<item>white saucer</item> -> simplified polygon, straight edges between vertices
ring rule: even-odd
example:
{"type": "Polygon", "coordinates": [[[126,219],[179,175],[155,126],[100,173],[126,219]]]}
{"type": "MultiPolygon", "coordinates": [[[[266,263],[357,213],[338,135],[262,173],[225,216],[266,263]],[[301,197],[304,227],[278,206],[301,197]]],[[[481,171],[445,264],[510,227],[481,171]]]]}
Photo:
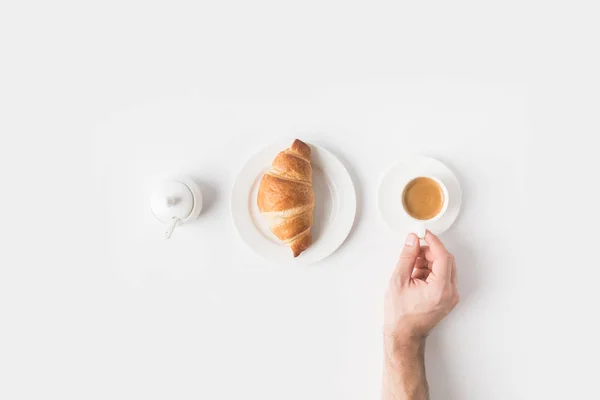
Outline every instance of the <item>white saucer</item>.
{"type": "Polygon", "coordinates": [[[412,179],[419,176],[432,176],[437,178],[447,187],[449,202],[447,210],[439,219],[425,224],[425,228],[438,235],[446,231],[454,222],[459,214],[462,198],[462,193],[458,179],[448,167],[436,159],[422,156],[413,156],[404,158],[394,165],[386,172],[381,181],[378,194],[378,206],[383,219],[392,230],[402,236],[406,236],[414,229],[415,223],[403,210],[401,197],[404,186],[412,179]]]}
{"type": "Polygon", "coordinates": [[[267,259],[280,264],[307,265],[320,261],[331,254],[344,242],[352,227],[356,212],[356,197],[354,185],[348,172],[343,165],[333,154],[321,147],[310,143],[312,151],[313,184],[316,201],[314,219],[312,230],[313,242],[311,246],[295,259],[289,247],[278,240],[271,232],[265,218],[260,214],[256,202],[258,188],[263,174],[267,171],[276,155],[281,151],[289,147],[293,140],[285,142],[267,147],[250,158],[238,175],[233,186],[231,202],[231,210],[234,224],[243,241],[255,252],[267,259]]]}

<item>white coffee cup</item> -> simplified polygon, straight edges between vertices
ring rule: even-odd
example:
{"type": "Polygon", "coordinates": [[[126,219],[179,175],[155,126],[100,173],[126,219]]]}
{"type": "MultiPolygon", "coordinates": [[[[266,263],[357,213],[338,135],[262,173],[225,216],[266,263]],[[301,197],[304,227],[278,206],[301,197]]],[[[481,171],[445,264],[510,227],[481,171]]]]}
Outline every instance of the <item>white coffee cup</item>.
{"type": "Polygon", "coordinates": [[[447,210],[449,202],[448,190],[441,180],[432,176],[414,176],[406,182],[402,190],[402,210],[414,223],[412,230],[420,239],[424,239],[427,229],[427,225],[441,218],[447,210]],[[405,208],[404,201],[405,192],[410,183],[419,178],[425,178],[433,181],[441,188],[443,195],[443,204],[441,209],[434,217],[424,220],[413,217],[405,208]]]}

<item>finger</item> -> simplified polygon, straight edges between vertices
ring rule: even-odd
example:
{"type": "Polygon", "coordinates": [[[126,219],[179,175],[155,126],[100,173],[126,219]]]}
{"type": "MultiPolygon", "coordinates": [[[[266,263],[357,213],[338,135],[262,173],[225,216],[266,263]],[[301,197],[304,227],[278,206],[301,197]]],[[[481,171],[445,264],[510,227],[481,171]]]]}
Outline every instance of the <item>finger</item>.
{"type": "Polygon", "coordinates": [[[432,271],[435,277],[444,282],[450,282],[452,263],[452,256],[446,249],[442,242],[434,234],[427,230],[425,237],[425,241],[429,244],[429,251],[431,251],[432,265],[432,271]]]}
{"type": "Polygon", "coordinates": [[[427,283],[451,284],[453,258],[451,254],[444,257],[436,260],[431,263],[430,271],[432,272],[428,275],[427,283]]]}
{"type": "Polygon", "coordinates": [[[434,258],[433,254],[429,246],[422,246],[421,249],[421,254],[420,256],[424,258],[429,262],[431,262],[435,259],[434,258]]]}
{"type": "Polygon", "coordinates": [[[419,268],[426,268],[431,269],[432,262],[433,260],[433,256],[428,246],[421,246],[420,249],[419,257],[417,261],[417,264],[419,268]]]}
{"type": "Polygon", "coordinates": [[[451,253],[446,256],[433,261],[431,270],[436,279],[437,282],[450,283],[452,279],[452,266],[454,262],[454,258],[451,253]]]}
{"type": "Polygon", "coordinates": [[[428,264],[427,260],[422,257],[420,254],[415,263],[414,269],[415,268],[419,269],[422,268],[428,268],[428,264]]]}
{"type": "Polygon", "coordinates": [[[424,239],[429,246],[429,248],[434,259],[440,257],[444,256],[448,254],[448,252],[444,245],[437,236],[432,233],[431,231],[427,230],[424,239]]]}
{"type": "Polygon", "coordinates": [[[457,273],[456,262],[453,256],[452,258],[451,277],[451,283],[454,285],[458,284],[457,283],[457,273]]]}
{"type": "Polygon", "coordinates": [[[395,273],[400,280],[400,284],[406,284],[410,282],[411,276],[419,254],[420,249],[420,245],[418,237],[412,233],[407,236],[407,237],[399,258],[395,273]]]}
{"type": "Polygon", "coordinates": [[[428,267],[429,266],[427,260],[419,256],[416,261],[412,274],[412,279],[420,279],[425,281],[429,275],[431,271],[428,267]]]}
{"type": "Polygon", "coordinates": [[[412,277],[413,279],[417,279],[421,280],[426,281],[431,271],[429,269],[425,268],[416,268],[413,270],[412,277]]]}

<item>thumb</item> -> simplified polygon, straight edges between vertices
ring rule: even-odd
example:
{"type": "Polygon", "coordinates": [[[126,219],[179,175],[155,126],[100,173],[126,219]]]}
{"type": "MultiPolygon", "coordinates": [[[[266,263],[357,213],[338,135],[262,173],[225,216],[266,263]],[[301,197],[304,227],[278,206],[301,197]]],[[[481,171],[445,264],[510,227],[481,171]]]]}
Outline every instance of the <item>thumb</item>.
{"type": "Polygon", "coordinates": [[[396,274],[399,279],[401,284],[406,284],[410,281],[415,264],[420,252],[420,242],[418,238],[414,233],[410,233],[407,237],[403,248],[396,268],[396,274]]]}

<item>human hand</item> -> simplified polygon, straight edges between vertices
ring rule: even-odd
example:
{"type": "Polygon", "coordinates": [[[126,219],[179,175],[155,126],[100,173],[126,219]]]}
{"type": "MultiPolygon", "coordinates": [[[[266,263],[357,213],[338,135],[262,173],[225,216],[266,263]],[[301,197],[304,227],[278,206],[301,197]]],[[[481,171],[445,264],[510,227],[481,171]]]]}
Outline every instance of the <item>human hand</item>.
{"type": "Polygon", "coordinates": [[[432,232],[426,231],[425,240],[429,246],[420,247],[420,242],[417,236],[411,233],[407,237],[396,268],[391,278],[385,298],[384,323],[384,333],[387,339],[391,339],[395,342],[410,342],[421,340],[458,304],[459,297],[456,285],[456,265],[453,255],[447,251],[442,242],[432,232]]]}

